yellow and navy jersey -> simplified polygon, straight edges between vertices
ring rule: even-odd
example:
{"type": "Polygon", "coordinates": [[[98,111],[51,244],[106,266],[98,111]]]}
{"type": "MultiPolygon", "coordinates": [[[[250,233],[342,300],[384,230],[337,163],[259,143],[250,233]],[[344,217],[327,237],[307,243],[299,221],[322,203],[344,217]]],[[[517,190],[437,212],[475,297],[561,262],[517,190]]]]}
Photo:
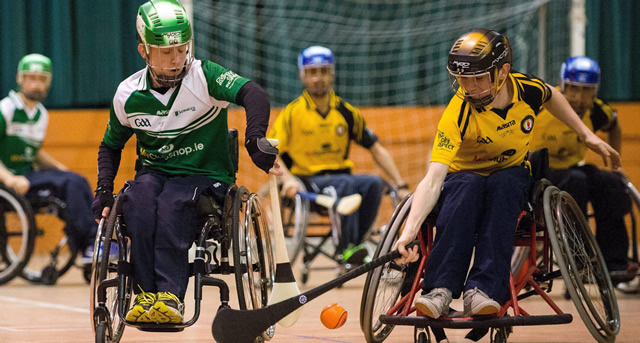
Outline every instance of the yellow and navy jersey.
{"type": "MultiPolygon", "coordinates": [[[[547,148],[549,153],[549,166],[554,169],[566,169],[579,163],[584,160],[587,148],[585,144],[574,130],[567,126],[545,109],[539,114],[533,134],[532,146],[534,149],[547,148]]],[[[595,99],[592,110],[587,111],[581,118],[583,122],[588,128],[594,132],[599,131],[607,132],[617,124],[616,111],[605,102],[599,99],[595,99]]]]}
{"type": "Polygon", "coordinates": [[[291,162],[290,170],[294,175],[307,176],[341,170],[351,171],[355,165],[348,157],[351,140],[368,149],[378,140],[377,136],[367,127],[364,119],[358,110],[330,91],[330,110],[324,115],[319,112],[315,104],[306,90],[302,95],[289,104],[278,116],[267,138],[279,139],[279,149],[281,154],[286,154],[291,162]]]}
{"type": "Polygon", "coordinates": [[[508,75],[514,90],[511,104],[503,109],[498,109],[491,106],[476,107],[457,96],[453,97],[442,116],[438,125],[437,135],[433,147],[431,161],[450,165],[449,172],[470,171],[485,176],[499,170],[514,166],[523,165],[530,147],[531,135],[536,117],[542,109],[542,105],[551,98],[551,91],[546,84],[535,76],[513,72],[508,75]]]}

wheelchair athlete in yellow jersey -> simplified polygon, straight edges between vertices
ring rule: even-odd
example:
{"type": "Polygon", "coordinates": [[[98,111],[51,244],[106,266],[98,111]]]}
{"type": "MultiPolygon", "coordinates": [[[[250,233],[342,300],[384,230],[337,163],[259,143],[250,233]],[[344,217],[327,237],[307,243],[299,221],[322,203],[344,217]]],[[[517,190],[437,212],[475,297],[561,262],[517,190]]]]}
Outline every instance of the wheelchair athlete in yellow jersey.
{"type": "Polygon", "coordinates": [[[464,312],[469,316],[495,314],[508,297],[510,262],[513,249],[514,231],[519,215],[526,203],[532,180],[526,159],[536,118],[543,106],[577,132],[589,148],[606,158],[610,158],[614,166],[621,164],[618,153],[585,126],[559,91],[533,76],[512,71],[512,49],[505,35],[489,29],[477,29],[461,36],[449,51],[448,68],[455,93],[439,123],[428,172],[417,188],[413,198],[413,203],[403,232],[396,244],[403,256],[396,263],[404,263],[418,260],[417,248],[407,251],[403,247],[414,240],[428,214],[437,208],[439,212],[436,224],[437,231],[433,249],[427,261],[421,297],[416,300],[416,308],[425,315],[435,319],[449,314],[449,302],[463,294],[464,312]],[[475,246],[475,259],[470,272],[469,267],[475,246]]]}
{"type": "Polygon", "coordinates": [[[305,88],[302,95],[290,103],[278,117],[268,137],[278,139],[281,157],[284,162],[279,164],[284,170],[283,189],[287,196],[292,198],[306,187],[310,191],[340,197],[359,193],[362,197],[361,209],[350,215],[341,217],[342,236],[338,248],[342,253],[342,262],[350,264],[360,264],[367,256],[367,251],[362,241],[375,220],[383,192],[384,182],[380,177],[373,175],[352,174],[354,164],[349,158],[350,145],[352,141],[362,146],[370,151],[375,161],[398,188],[400,197],[407,195],[409,187],[400,174],[390,154],[378,141],[378,137],[368,128],[360,111],[336,95],[333,90],[334,72],[334,55],[327,47],[313,46],[303,50],[298,59],[299,76],[305,88]],[[294,175],[303,181],[305,185],[300,184],[294,175]]]}

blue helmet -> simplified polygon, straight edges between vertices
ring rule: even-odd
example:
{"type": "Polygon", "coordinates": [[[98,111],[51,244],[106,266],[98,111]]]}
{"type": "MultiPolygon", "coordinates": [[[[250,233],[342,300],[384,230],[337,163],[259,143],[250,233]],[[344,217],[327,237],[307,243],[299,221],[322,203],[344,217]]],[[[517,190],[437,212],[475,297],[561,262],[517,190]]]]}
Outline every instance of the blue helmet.
{"type": "Polygon", "coordinates": [[[575,56],[567,59],[563,64],[561,70],[561,89],[564,89],[565,84],[571,84],[581,86],[592,86],[598,88],[600,81],[600,69],[598,64],[596,61],[584,56],[575,56]]]}
{"type": "Polygon", "coordinates": [[[299,71],[303,71],[303,68],[307,67],[322,66],[334,66],[334,59],[332,51],[330,49],[320,46],[312,46],[303,50],[301,54],[298,57],[298,67],[299,71]]]}

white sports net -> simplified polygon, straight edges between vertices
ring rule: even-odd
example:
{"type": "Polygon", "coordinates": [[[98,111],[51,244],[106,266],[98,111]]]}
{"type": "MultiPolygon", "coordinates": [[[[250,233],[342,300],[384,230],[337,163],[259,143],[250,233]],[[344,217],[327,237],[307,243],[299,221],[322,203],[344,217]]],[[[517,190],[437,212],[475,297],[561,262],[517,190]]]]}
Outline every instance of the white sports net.
{"type": "MultiPolygon", "coordinates": [[[[330,48],[334,53],[336,64],[335,90],[344,100],[361,109],[369,125],[380,138],[381,143],[390,151],[402,174],[413,188],[424,175],[432,140],[443,107],[452,96],[446,66],[448,51],[459,36],[475,28],[486,27],[505,34],[511,42],[514,53],[514,70],[534,74],[553,84],[557,83],[560,65],[569,54],[569,0],[489,0],[472,2],[459,0],[401,0],[393,1],[371,0],[332,0],[278,1],[274,0],[206,1],[193,2],[196,58],[209,59],[255,81],[268,91],[273,107],[283,107],[302,93],[302,86],[298,79],[296,62],[298,54],[307,46],[318,45],[330,48]],[[546,15],[544,52],[539,54],[539,21],[541,10],[545,5],[546,15]],[[545,75],[538,74],[539,58],[544,59],[545,75]]],[[[380,173],[369,154],[360,149],[352,149],[351,157],[357,165],[356,172],[380,173]]],[[[243,171],[255,175],[255,169],[247,162],[240,165],[239,182],[254,188],[252,178],[243,179],[243,171]]],[[[244,116],[231,117],[231,126],[244,130],[244,116]]]]}

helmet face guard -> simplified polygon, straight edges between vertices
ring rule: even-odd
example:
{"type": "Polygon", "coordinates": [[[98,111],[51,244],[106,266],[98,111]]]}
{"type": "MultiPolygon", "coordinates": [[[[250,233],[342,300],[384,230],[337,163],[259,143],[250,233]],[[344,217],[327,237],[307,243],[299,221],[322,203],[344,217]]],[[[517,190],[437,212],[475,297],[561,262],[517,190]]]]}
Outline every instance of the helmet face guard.
{"type": "Polygon", "coordinates": [[[595,95],[599,87],[600,79],[600,69],[598,64],[596,61],[584,56],[575,56],[567,59],[563,64],[561,68],[561,90],[564,91],[567,84],[584,87],[591,87],[595,88],[595,95]]]}
{"type": "Polygon", "coordinates": [[[137,34],[140,42],[144,47],[145,54],[144,58],[153,79],[163,87],[172,87],[178,84],[188,72],[194,59],[193,54],[193,47],[191,26],[187,18],[185,10],[177,0],[151,0],[139,7],[136,23],[137,34]],[[154,57],[156,48],[164,53],[172,56],[176,64],[171,66],[163,57],[164,63],[158,64],[154,57]],[[173,50],[168,52],[164,48],[173,50]],[[180,62],[184,59],[184,63],[180,62]]]}
{"type": "Polygon", "coordinates": [[[462,35],[454,44],[449,53],[447,67],[451,81],[451,86],[456,95],[476,106],[485,106],[491,103],[504,84],[505,80],[500,81],[498,76],[500,70],[505,63],[512,64],[512,54],[511,47],[506,37],[495,31],[484,29],[478,29],[462,35]],[[468,85],[472,82],[476,82],[475,86],[480,86],[476,81],[484,76],[490,76],[490,86],[484,88],[472,88],[481,90],[471,94],[462,84],[468,85]]]}
{"type": "Polygon", "coordinates": [[[504,83],[506,79],[499,84],[498,69],[494,68],[493,70],[471,75],[457,74],[455,72],[449,71],[449,75],[451,87],[458,97],[462,98],[475,106],[487,106],[492,102],[504,83]],[[490,79],[490,87],[485,89],[479,84],[478,79],[482,78],[487,77],[490,79]],[[473,90],[477,89],[481,91],[471,92],[462,85],[468,85],[470,84],[474,84],[473,90]]]}
{"type": "Polygon", "coordinates": [[[192,52],[192,40],[186,43],[169,46],[158,46],[148,45],[145,49],[146,52],[145,59],[149,71],[152,76],[161,87],[174,87],[186,76],[194,60],[192,52]],[[172,60],[177,61],[182,61],[184,58],[184,63],[171,65],[156,65],[152,56],[156,56],[151,48],[159,49],[158,55],[163,55],[167,54],[172,56],[172,60]]]}

